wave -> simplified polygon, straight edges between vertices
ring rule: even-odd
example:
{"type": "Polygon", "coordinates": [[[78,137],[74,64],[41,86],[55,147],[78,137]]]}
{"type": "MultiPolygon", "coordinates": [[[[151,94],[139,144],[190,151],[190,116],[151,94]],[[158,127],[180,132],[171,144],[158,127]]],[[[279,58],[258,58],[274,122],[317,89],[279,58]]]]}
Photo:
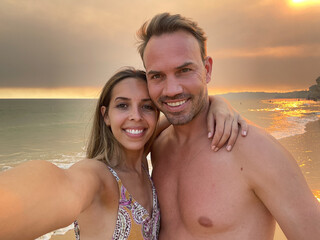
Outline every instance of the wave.
{"type": "Polygon", "coordinates": [[[267,100],[261,100],[256,107],[251,108],[247,110],[251,112],[256,112],[260,117],[266,119],[270,122],[270,126],[265,129],[276,138],[279,139],[305,133],[306,131],[306,125],[310,122],[316,121],[320,119],[320,104],[317,102],[307,100],[293,99],[269,99],[267,100]]]}
{"type": "Polygon", "coordinates": [[[320,119],[316,116],[312,116],[314,117],[305,118],[293,117],[287,117],[288,124],[290,127],[283,129],[282,129],[278,131],[273,131],[269,133],[273,136],[277,139],[294,136],[296,135],[303,134],[306,132],[306,125],[311,122],[313,122],[318,120],[320,119]]]}
{"type": "Polygon", "coordinates": [[[37,240],[50,240],[53,235],[63,235],[70,230],[74,228],[73,222],[72,224],[64,228],[59,229],[52,232],[46,234],[36,239],[37,240]]]}
{"type": "Polygon", "coordinates": [[[20,156],[26,153],[27,152],[13,152],[15,153],[5,154],[0,154],[0,158],[3,157],[7,157],[20,156]]]}
{"type": "Polygon", "coordinates": [[[73,154],[75,155],[59,154],[55,154],[54,158],[47,155],[40,155],[39,158],[29,158],[31,157],[25,158],[27,153],[21,152],[16,152],[18,153],[0,155],[0,158],[7,159],[10,157],[24,156],[24,158],[22,159],[17,160],[5,161],[0,162],[0,172],[5,171],[17,165],[30,160],[35,160],[40,159],[51,162],[60,168],[64,169],[68,169],[70,167],[75,163],[85,158],[85,152],[80,152],[73,154]]]}

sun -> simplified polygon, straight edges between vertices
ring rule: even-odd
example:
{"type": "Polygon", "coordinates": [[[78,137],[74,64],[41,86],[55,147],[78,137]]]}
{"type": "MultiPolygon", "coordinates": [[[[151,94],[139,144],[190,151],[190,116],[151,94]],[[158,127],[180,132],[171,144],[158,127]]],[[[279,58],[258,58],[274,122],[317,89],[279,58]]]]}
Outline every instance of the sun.
{"type": "Polygon", "coordinates": [[[320,5],[320,0],[290,0],[290,2],[292,5],[299,6],[314,5],[320,5]]]}

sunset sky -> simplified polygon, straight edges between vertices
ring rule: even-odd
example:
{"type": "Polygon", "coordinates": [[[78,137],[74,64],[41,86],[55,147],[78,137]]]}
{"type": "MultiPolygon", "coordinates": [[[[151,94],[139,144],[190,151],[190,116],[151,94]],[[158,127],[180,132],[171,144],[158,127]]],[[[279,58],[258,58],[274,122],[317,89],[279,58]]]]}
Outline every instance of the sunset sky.
{"type": "Polygon", "coordinates": [[[116,1],[104,0],[30,0],[26,1],[14,0],[1,0],[0,5],[0,98],[31,97],[97,97],[99,90],[113,73],[123,66],[143,67],[136,49],[135,33],[143,22],[162,12],[179,13],[198,22],[208,35],[208,55],[214,58],[213,77],[209,86],[215,93],[242,91],[289,91],[306,89],[315,83],[315,79],[320,76],[320,0],[174,0],[120,0],[116,1]]]}

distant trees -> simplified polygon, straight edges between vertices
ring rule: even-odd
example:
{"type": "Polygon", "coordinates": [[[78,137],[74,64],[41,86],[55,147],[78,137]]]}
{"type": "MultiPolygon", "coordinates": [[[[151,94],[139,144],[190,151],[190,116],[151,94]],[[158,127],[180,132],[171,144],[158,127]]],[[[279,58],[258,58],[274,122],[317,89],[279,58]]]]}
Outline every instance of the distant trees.
{"type": "Polygon", "coordinates": [[[319,76],[316,80],[316,83],[318,84],[313,85],[310,87],[309,88],[309,93],[307,97],[307,99],[316,101],[319,100],[320,100],[320,78],[319,76]]]}

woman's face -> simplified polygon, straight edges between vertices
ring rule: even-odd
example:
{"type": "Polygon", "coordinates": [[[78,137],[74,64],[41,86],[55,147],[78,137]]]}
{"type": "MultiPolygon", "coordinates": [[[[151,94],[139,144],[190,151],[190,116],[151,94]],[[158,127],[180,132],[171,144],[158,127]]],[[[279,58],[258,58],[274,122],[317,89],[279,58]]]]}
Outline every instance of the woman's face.
{"type": "MultiPolygon", "coordinates": [[[[143,151],[145,145],[152,135],[155,129],[157,122],[157,111],[149,96],[146,82],[140,79],[128,78],[121,81],[113,88],[108,111],[104,119],[106,124],[111,127],[112,132],[114,136],[126,151],[143,151]]],[[[101,107],[102,114],[104,114],[106,107],[101,107]]]]}

